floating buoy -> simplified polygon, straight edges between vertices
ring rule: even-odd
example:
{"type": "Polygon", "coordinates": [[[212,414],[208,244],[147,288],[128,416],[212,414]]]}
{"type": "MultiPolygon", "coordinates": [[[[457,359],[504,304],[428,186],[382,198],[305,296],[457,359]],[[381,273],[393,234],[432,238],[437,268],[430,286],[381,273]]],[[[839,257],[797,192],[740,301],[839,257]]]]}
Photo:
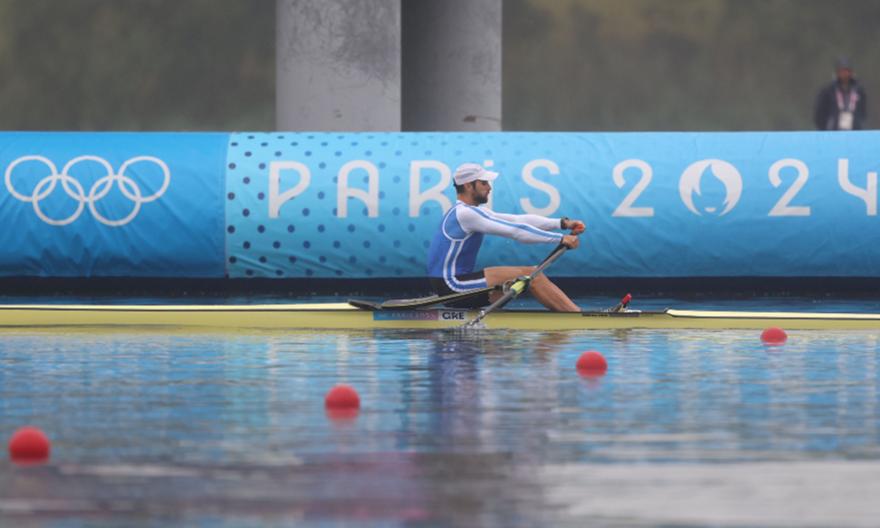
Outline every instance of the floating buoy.
{"type": "Polygon", "coordinates": [[[348,385],[340,384],[332,388],[324,399],[324,407],[327,413],[327,417],[332,420],[341,421],[348,421],[356,418],[361,405],[361,398],[355,389],[348,385]]]}
{"type": "Polygon", "coordinates": [[[328,417],[334,420],[339,420],[346,421],[356,418],[359,410],[360,402],[360,398],[356,390],[349,385],[339,384],[330,389],[325,398],[325,408],[328,417]]]}
{"type": "Polygon", "coordinates": [[[601,376],[605,374],[607,370],[607,361],[601,353],[594,351],[586,351],[578,358],[576,365],[577,371],[584,376],[601,376]]]}
{"type": "Polygon", "coordinates": [[[787,334],[783,329],[776,327],[769,327],[764,330],[761,335],[761,339],[765,344],[772,345],[780,345],[786,342],[787,338],[787,334]]]}
{"type": "Polygon", "coordinates": [[[22,463],[39,463],[48,460],[50,452],[50,442],[47,436],[39,428],[31,426],[24,426],[15,431],[10,439],[8,448],[10,457],[13,462],[22,463]]]}
{"type": "Polygon", "coordinates": [[[325,398],[325,406],[328,408],[359,408],[360,404],[360,399],[357,391],[348,385],[342,384],[338,384],[331,389],[327,394],[325,398]]]}

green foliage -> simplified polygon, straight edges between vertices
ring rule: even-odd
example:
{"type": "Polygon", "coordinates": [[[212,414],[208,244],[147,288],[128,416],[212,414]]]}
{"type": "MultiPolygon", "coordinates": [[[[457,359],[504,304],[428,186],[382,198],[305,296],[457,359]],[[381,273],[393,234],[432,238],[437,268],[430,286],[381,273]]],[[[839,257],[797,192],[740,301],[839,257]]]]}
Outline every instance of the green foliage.
{"type": "Polygon", "coordinates": [[[869,0],[828,1],[824,0],[505,0],[504,129],[521,130],[781,130],[811,129],[813,101],[821,86],[830,81],[834,57],[847,54],[855,61],[856,73],[869,93],[869,125],[880,122],[880,115],[872,97],[877,76],[870,67],[880,63],[880,49],[875,44],[876,22],[880,17],[880,2],[869,0]]]}
{"type": "Polygon", "coordinates": [[[3,0],[0,4],[0,72],[4,81],[0,86],[0,128],[21,130],[38,129],[71,130],[274,129],[274,0],[3,0]]]}
{"type": "MultiPolygon", "coordinates": [[[[878,76],[870,67],[880,63],[880,47],[874,45],[880,2],[865,0],[504,0],[504,127],[510,130],[773,130],[811,129],[812,104],[819,87],[830,80],[834,56],[850,55],[869,96],[869,125],[880,123],[878,76]]],[[[10,130],[268,130],[274,128],[275,80],[275,0],[0,0],[0,128],[10,130]]]]}

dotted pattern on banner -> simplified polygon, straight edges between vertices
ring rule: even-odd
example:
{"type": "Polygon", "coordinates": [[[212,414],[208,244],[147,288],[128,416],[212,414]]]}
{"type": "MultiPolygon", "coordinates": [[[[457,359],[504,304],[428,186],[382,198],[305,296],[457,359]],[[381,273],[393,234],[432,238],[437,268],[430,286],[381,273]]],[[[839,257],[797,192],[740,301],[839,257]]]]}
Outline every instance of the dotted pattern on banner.
{"type": "MultiPolygon", "coordinates": [[[[252,277],[273,278],[355,278],[424,277],[428,247],[444,211],[441,203],[435,200],[426,201],[414,217],[410,217],[410,165],[413,160],[434,160],[445,164],[452,171],[463,162],[487,162],[495,170],[505,171],[507,161],[493,159],[493,145],[510,153],[528,149],[537,154],[540,143],[534,135],[517,135],[512,141],[522,145],[509,145],[510,138],[501,134],[351,133],[235,133],[230,136],[226,173],[226,232],[227,276],[234,278],[252,277]],[[366,203],[355,196],[346,199],[347,215],[339,217],[339,171],[348,163],[357,160],[367,161],[378,170],[378,216],[371,216],[366,203]],[[281,197],[277,217],[270,217],[270,170],[273,163],[300,163],[308,169],[309,185],[294,196],[284,197],[301,183],[302,173],[289,168],[281,170],[275,195],[281,197]]],[[[514,212],[522,195],[507,199],[512,182],[500,177],[494,184],[493,202],[498,210],[514,212]],[[497,208],[503,201],[506,208],[497,208]]],[[[348,174],[348,189],[366,192],[370,181],[366,169],[356,168],[348,174]]],[[[422,193],[441,181],[437,170],[423,170],[418,184],[422,193]]],[[[491,241],[489,236],[482,252],[492,254],[492,246],[507,252],[510,241],[491,241]]],[[[539,248],[519,255],[535,253],[524,261],[540,260],[547,248],[539,248]]],[[[547,200],[546,195],[532,189],[528,195],[536,204],[547,200]]],[[[451,183],[444,193],[452,204],[456,199],[451,183]]]]}
{"type": "MultiPolygon", "coordinates": [[[[877,217],[868,198],[842,191],[836,179],[811,178],[790,206],[812,207],[810,215],[781,219],[768,215],[783,199],[784,186],[775,189],[765,175],[779,160],[801,161],[810,172],[836,166],[836,159],[848,158],[851,183],[861,190],[866,173],[874,173],[872,148],[879,133],[867,132],[855,142],[851,137],[816,133],[525,133],[239,133],[228,136],[226,177],[226,274],[231,277],[391,278],[425,276],[426,252],[446,206],[455,199],[451,184],[436,199],[419,200],[440,181],[441,173],[429,166],[451,171],[463,162],[479,162],[503,174],[493,184],[490,208],[505,213],[531,212],[551,217],[568,216],[588,222],[580,251],[571,252],[552,266],[553,277],[645,276],[875,276],[869,265],[879,245],[837,235],[842,232],[875,234],[877,217]],[[732,197],[728,182],[736,182],[741,195],[730,214],[721,214],[717,207],[732,197]],[[269,185],[272,164],[285,163],[274,190],[269,185]],[[857,264],[842,271],[838,265],[842,254],[857,264]],[[290,165],[305,169],[310,177],[308,186],[290,165]],[[722,179],[710,160],[727,163],[722,179]],[[828,246],[820,255],[814,251],[816,239],[828,246]],[[378,182],[375,199],[370,198],[368,184],[378,182]],[[790,250],[777,252],[779,240],[784,240],[790,250]],[[693,206],[683,196],[689,190],[693,206]],[[772,231],[773,237],[755,237],[772,231]]],[[[542,244],[520,244],[501,237],[486,237],[476,266],[535,264],[552,249],[542,244]]],[[[795,177],[801,169],[784,165],[785,178],[795,177]]]]}

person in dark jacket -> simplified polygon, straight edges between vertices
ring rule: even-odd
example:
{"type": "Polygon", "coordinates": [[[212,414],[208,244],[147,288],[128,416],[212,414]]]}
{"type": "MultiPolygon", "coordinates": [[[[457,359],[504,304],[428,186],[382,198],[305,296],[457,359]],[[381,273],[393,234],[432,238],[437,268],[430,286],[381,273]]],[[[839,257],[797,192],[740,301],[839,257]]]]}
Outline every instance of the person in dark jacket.
{"type": "Polygon", "coordinates": [[[832,83],[821,90],[816,101],[814,115],[815,126],[819,130],[858,130],[863,129],[867,113],[867,98],[864,90],[855,78],[852,66],[847,58],[839,58],[836,63],[836,78],[832,83]]]}

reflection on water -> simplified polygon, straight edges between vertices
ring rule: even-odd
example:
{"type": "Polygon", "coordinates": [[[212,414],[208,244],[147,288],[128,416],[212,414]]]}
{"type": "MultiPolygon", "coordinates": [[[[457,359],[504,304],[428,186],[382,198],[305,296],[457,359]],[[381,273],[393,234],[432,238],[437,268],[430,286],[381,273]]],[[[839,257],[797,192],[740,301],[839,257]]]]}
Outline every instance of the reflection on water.
{"type": "MultiPolygon", "coordinates": [[[[797,475],[818,475],[815,464],[831,464],[821,474],[847,476],[852,468],[875,467],[880,459],[880,392],[878,388],[879,334],[867,332],[791,332],[784,347],[764,347],[754,331],[587,331],[583,332],[404,331],[253,333],[237,335],[4,333],[0,346],[0,434],[5,441],[19,425],[35,424],[54,441],[51,463],[37,468],[0,463],[0,519],[13,519],[16,526],[67,526],[82,521],[132,526],[162,521],[212,526],[373,524],[377,525],[444,524],[503,526],[572,523],[599,515],[606,524],[699,522],[742,526],[777,524],[786,514],[767,505],[765,517],[724,516],[723,511],[737,511],[737,493],[748,487],[771,504],[774,489],[784,489],[789,507],[801,500],[806,513],[819,484],[797,475]],[[326,390],[344,381],[360,392],[362,409],[354,420],[330,420],[322,407],[326,390]],[[654,506],[695,489],[716,490],[706,503],[718,507],[678,517],[659,514],[654,506]],[[595,380],[579,377],[574,366],[581,351],[600,350],[609,362],[608,374],[595,380]],[[770,467],[787,478],[746,479],[741,469],[770,467]],[[596,497],[599,482],[607,501],[581,503],[582,491],[596,497]],[[657,485],[665,467],[674,474],[657,485]]],[[[865,494],[850,493],[834,497],[849,512],[838,525],[869,525],[878,513],[868,498],[880,493],[880,483],[859,473],[865,494]]],[[[828,525],[828,518],[816,513],[799,517],[793,525],[828,525]]]]}

